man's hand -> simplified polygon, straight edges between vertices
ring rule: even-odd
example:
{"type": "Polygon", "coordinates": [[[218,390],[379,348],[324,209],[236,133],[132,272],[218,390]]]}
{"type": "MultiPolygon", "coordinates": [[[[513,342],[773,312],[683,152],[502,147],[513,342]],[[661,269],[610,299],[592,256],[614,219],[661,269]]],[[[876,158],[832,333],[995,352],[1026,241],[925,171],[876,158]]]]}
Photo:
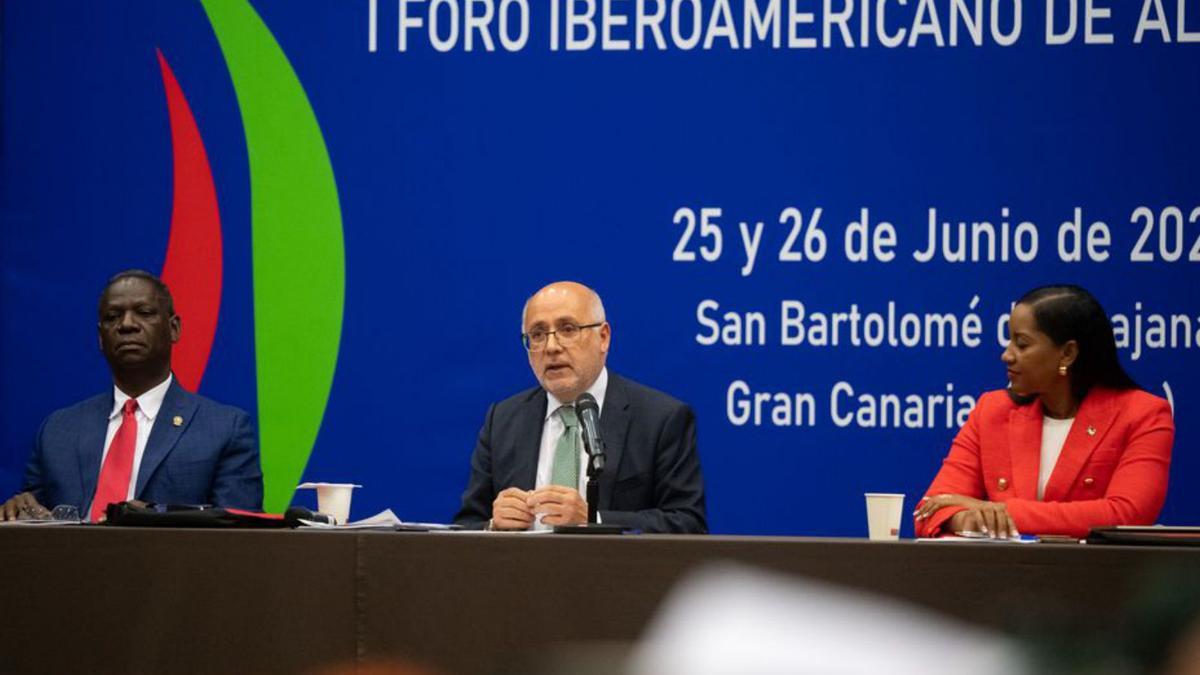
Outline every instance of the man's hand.
{"type": "Polygon", "coordinates": [[[952,516],[948,522],[948,529],[956,534],[966,531],[981,532],[995,538],[1006,539],[1020,536],[1017,528],[1004,503],[984,501],[956,494],[940,494],[942,495],[927,496],[922,500],[914,514],[917,520],[928,518],[943,507],[956,506],[965,509],[952,516]]]}
{"type": "Polygon", "coordinates": [[[12,497],[0,506],[0,521],[39,518],[46,516],[49,511],[39,503],[30,492],[23,492],[12,497]]]}
{"type": "Polygon", "coordinates": [[[513,487],[500,491],[493,503],[491,528],[501,530],[524,530],[532,526],[534,519],[534,513],[528,505],[528,500],[533,493],[513,487]]]}
{"type": "Polygon", "coordinates": [[[542,523],[549,525],[573,525],[586,523],[588,519],[588,504],[576,489],[557,485],[549,485],[530,493],[527,502],[528,506],[534,514],[543,514],[542,523]]]}

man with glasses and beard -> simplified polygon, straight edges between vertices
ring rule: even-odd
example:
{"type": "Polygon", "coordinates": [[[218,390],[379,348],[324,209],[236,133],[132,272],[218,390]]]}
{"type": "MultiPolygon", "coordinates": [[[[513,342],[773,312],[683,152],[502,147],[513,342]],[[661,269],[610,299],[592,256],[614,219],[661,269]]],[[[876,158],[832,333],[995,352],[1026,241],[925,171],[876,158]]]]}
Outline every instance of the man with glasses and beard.
{"type": "Polygon", "coordinates": [[[471,475],[455,522],[466,527],[515,530],[587,523],[588,506],[583,496],[587,463],[573,403],[584,393],[593,395],[600,407],[600,430],[606,446],[607,466],[599,481],[599,522],[647,532],[704,534],[707,530],[703,481],[697,451],[694,413],[687,405],[667,395],[608,372],[605,363],[612,335],[600,298],[592,289],[574,282],[557,282],[544,287],[527,301],[523,315],[523,338],[532,371],[540,385],[490,406],[471,460],[471,475]]]}

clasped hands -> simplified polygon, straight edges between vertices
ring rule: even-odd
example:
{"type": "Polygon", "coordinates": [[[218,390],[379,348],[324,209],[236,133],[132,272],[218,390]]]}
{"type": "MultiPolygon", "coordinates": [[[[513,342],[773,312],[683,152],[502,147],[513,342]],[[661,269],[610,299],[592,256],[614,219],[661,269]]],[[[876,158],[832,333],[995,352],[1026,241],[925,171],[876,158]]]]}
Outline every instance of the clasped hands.
{"type": "Polygon", "coordinates": [[[956,534],[976,532],[1000,539],[1016,538],[1020,535],[1016,525],[1003,502],[993,502],[980,500],[956,494],[940,494],[923,497],[913,515],[918,521],[928,518],[944,507],[955,506],[963,509],[952,516],[944,528],[956,534]]]}
{"type": "Polygon", "coordinates": [[[542,515],[542,523],[549,525],[570,525],[586,523],[588,518],[588,507],[586,502],[577,490],[567,487],[555,485],[548,485],[538,489],[528,491],[513,487],[500,491],[493,503],[491,528],[501,530],[525,530],[532,526],[538,515],[542,515]]]}

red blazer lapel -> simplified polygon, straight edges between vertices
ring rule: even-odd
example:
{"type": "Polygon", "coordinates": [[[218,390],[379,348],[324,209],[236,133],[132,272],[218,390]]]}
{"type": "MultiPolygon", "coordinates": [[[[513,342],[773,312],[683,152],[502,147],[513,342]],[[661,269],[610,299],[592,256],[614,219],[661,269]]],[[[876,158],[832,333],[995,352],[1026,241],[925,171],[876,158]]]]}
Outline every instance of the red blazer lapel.
{"type": "Polygon", "coordinates": [[[1108,390],[1094,389],[1085,398],[1080,407],[1065,442],[1061,453],[1047,483],[1043,496],[1045,501],[1061,501],[1066,499],[1079,473],[1112,425],[1116,412],[1112,408],[1112,395],[1108,390]]]}
{"type": "MultiPolygon", "coordinates": [[[[1013,474],[1010,478],[1009,496],[1022,499],[1036,500],[1040,457],[1043,411],[1040,399],[1029,404],[1015,407],[1010,413],[1009,428],[1010,459],[1013,474]]],[[[996,490],[998,486],[989,485],[989,492],[996,490]]]]}

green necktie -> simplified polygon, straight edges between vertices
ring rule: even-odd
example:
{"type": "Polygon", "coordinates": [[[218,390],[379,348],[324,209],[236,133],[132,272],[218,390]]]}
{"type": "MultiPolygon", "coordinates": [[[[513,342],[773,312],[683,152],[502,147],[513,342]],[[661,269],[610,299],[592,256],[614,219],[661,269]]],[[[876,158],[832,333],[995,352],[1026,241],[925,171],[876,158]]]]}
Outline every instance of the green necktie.
{"type": "Polygon", "coordinates": [[[570,406],[562,406],[556,411],[564,425],[563,435],[558,439],[555,451],[551,482],[553,484],[577,489],[579,472],[578,462],[579,458],[576,429],[578,425],[575,409],[570,406]]]}

